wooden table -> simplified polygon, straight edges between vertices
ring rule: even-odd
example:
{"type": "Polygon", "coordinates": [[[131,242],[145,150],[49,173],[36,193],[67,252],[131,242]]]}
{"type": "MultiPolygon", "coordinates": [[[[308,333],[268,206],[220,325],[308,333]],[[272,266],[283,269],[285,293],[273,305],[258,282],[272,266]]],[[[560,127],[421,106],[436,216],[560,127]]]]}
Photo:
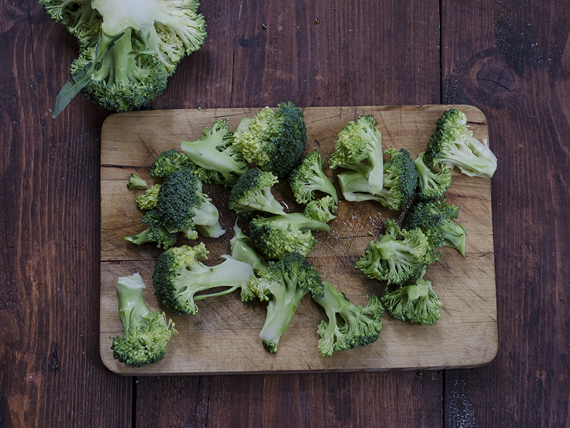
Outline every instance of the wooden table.
{"type": "Polygon", "coordinates": [[[293,374],[242,376],[155,377],[119,377],[105,369],[99,357],[100,127],[108,113],[80,96],[54,121],[50,114],[57,93],[69,76],[68,67],[77,54],[76,41],[60,26],[52,23],[36,1],[2,1],[0,20],[0,110],[1,116],[0,237],[0,427],[284,426],[346,427],[350,426],[413,427],[570,426],[569,400],[570,366],[570,216],[567,209],[570,151],[570,2],[546,0],[499,2],[409,1],[299,1],[205,2],[201,9],[207,19],[209,36],[204,48],[182,62],[164,94],[153,103],[153,109],[259,107],[289,100],[300,106],[435,104],[473,104],[487,116],[491,144],[500,164],[492,183],[499,345],[498,356],[487,366],[478,369],[418,372],[293,374]]]}

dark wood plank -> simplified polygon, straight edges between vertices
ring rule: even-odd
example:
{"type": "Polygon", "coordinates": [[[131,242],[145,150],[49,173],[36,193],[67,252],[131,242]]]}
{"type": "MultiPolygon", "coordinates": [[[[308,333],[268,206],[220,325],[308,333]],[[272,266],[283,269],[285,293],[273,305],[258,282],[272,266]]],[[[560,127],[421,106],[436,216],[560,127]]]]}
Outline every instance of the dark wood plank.
{"type": "Polygon", "coordinates": [[[475,370],[454,370],[445,373],[445,422],[447,427],[486,426],[570,426],[568,383],[570,379],[570,369],[568,364],[570,323],[568,278],[570,274],[568,228],[570,221],[567,202],[570,159],[567,136],[570,131],[570,21],[570,6],[569,2],[531,1],[484,2],[479,7],[445,0],[443,4],[442,34],[443,68],[445,80],[443,101],[475,104],[484,111],[489,123],[490,143],[499,160],[499,167],[492,181],[499,334],[498,357],[487,367],[475,370]]]}

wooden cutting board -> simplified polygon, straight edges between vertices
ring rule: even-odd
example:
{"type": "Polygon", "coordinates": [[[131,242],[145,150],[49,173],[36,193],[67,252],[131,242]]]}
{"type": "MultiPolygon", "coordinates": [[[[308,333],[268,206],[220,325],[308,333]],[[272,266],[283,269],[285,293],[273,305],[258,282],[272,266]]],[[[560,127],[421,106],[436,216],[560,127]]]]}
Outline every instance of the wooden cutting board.
{"type": "MultiPolygon", "coordinates": [[[[122,239],[145,229],[133,200],[144,191],[127,190],[126,183],[131,173],[136,172],[150,184],[154,182],[148,173],[151,163],[160,152],[179,147],[180,141],[198,139],[204,126],[210,126],[215,118],[226,118],[234,131],[242,118],[255,115],[260,109],[214,109],[209,110],[168,110],[133,112],[109,116],[103,124],[101,147],[101,269],[100,351],[103,362],[113,372],[130,375],[242,373],[414,369],[435,369],[484,365],[492,360],[497,350],[496,303],[490,179],[466,177],[453,170],[453,184],[448,193],[448,202],[462,206],[458,221],[468,229],[466,258],[451,248],[443,248],[443,260],[429,268],[425,278],[431,281],[444,306],[441,318],[434,326],[419,326],[395,320],[385,313],[383,330],[377,343],[324,358],[318,355],[316,328],[321,319],[326,319],[323,311],[307,295],[302,301],[287,331],[280,341],[277,355],[270,355],[263,349],[259,336],[265,317],[265,306],[258,302],[242,304],[238,293],[200,301],[196,316],[179,316],[167,313],[175,322],[179,334],[171,340],[165,358],[157,363],[140,368],[129,368],[113,359],[110,337],[124,334],[118,313],[115,289],[117,278],[139,272],[147,285],[144,296],[150,309],[162,309],[153,294],[152,275],[155,259],[160,252],[153,244],[137,246],[122,239]]],[[[356,304],[366,303],[366,293],[382,294],[385,284],[365,278],[354,266],[371,239],[370,233],[377,235],[384,219],[396,216],[375,202],[350,203],[341,200],[337,218],[331,222],[331,232],[316,234],[318,243],[308,257],[326,281],[330,281],[356,304]]],[[[363,114],[374,114],[383,137],[384,148],[406,148],[413,157],[424,150],[441,113],[452,106],[321,107],[304,109],[308,133],[307,152],[317,148],[328,159],[333,150],[336,137],[346,123],[363,114]]],[[[205,186],[205,190],[219,209],[222,226],[228,231],[220,239],[203,239],[210,253],[206,264],[221,263],[220,255],[230,253],[230,241],[237,216],[227,209],[228,191],[218,186],[205,186]]],[[[481,111],[471,106],[454,106],[465,112],[474,135],[479,139],[488,138],[487,121],[481,111]]],[[[293,201],[287,182],[283,181],[276,188],[276,197],[285,203],[289,211],[302,210],[293,201]]],[[[333,173],[325,162],[328,174],[339,189],[333,173]]],[[[248,224],[240,218],[239,224],[245,228],[248,224]]],[[[181,238],[179,243],[192,243],[181,238]]]]}

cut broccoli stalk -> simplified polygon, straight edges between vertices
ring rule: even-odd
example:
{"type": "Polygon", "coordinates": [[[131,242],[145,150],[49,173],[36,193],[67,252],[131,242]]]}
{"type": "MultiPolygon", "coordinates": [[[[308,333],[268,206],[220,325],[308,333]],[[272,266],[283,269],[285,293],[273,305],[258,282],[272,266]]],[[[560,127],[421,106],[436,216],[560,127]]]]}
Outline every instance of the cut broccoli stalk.
{"type": "Polygon", "coordinates": [[[246,172],[240,176],[230,193],[229,204],[229,208],[240,214],[248,214],[254,211],[259,211],[277,215],[285,213],[283,207],[275,198],[271,192],[271,187],[278,181],[277,177],[270,172],[264,172],[257,168],[251,168],[246,172]]]}
{"type": "Polygon", "coordinates": [[[236,221],[234,228],[234,236],[230,241],[232,256],[237,260],[247,263],[252,266],[255,273],[266,267],[267,263],[263,258],[256,250],[252,240],[248,236],[243,233],[242,229],[238,226],[236,221]]]}
{"type": "Polygon", "coordinates": [[[127,186],[127,188],[132,189],[147,189],[148,186],[145,180],[144,180],[135,173],[132,173],[129,178],[127,186]]]}
{"type": "Polygon", "coordinates": [[[422,279],[417,279],[414,283],[407,285],[396,290],[391,293],[387,291],[381,298],[389,314],[396,319],[403,321],[409,321],[421,325],[433,325],[440,317],[439,309],[442,305],[437,294],[434,291],[430,282],[422,279]]]}
{"type": "Polygon", "coordinates": [[[328,177],[324,173],[322,169],[324,158],[316,149],[304,158],[300,166],[293,170],[289,178],[290,184],[297,202],[301,204],[306,204],[315,198],[315,192],[318,191],[328,194],[333,198],[335,203],[339,203],[336,190],[328,177]]]}
{"type": "Polygon", "coordinates": [[[219,220],[219,211],[204,193],[206,199],[199,208],[195,210],[194,222],[196,230],[202,235],[206,237],[217,238],[223,235],[225,231],[221,226],[219,220]]]}
{"type": "Polygon", "coordinates": [[[455,249],[465,258],[465,249],[466,241],[467,229],[451,220],[445,222],[444,229],[444,245],[455,249]]]}
{"type": "Polygon", "coordinates": [[[434,172],[424,163],[424,154],[423,152],[418,155],[414,163],[419,179],[419,189],[418,196],[424,200],[430,200],[439,199],[443,197],[451,185],[452,180],[450,171],[448,167],[444,165],[441,165],[439,172],[434,172]]]}

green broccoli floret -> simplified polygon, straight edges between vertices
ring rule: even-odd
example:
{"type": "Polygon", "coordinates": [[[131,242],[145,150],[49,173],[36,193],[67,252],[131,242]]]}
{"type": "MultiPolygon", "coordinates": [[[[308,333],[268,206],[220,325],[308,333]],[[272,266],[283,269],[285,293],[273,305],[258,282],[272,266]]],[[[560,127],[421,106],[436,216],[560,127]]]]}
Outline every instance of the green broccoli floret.
{"type": "Polygon", "coordinates": [[[198,309],[196,302],[206,298],[228,294],[242,287],[242,296],[247,297],[243,300],[249,300],[251,293],[248,287],[250,277],[254,274],[252,267],[248,264],[237,260],[227,255],[221,256],[225,259],[221,264],[214,266],[207,266],[197,260],[207,257],[208,253],[203,242],[193,247],[185,246],[171,248],[159,255],[156,262],[153,277],[153,284],[156,296],[163,305],[174,312],[183,315],[189,314],[193,315],[197,313],[198,309]],[[203,292],[208,292],[208,294],[198,294],[203,292]]]}
{"type": "Polygon", "coordinates": [[[232,257],[240,261],[250,264],[255,272],[257,272],[267,266],[267,264],[263,257],[258,253],[252,240],[248,236],[243,233],[242,229],[238,226],[236,221],[234,228],[234,236],[230,241],[232,257]]]}
{"type": "Polygon", "coordinates": [[[281,215],[254,219],[250,222],[250,236],[257,249],[261,254],[270,259],[278,259],[290,252],[295,251],[305,256],[309,253],[317,241],[311,233],[312,230],[319,231],[329,231],[330,227],[325,223],[310,218],[300,213],[289,213],[281,215]]]}
{"type": "Polygon", "coordinates": [[[337,211],[338,208],[334,200],[331,196],[328,195],[322,198],[314,200],[308,203],[304,211],[304,215],[315,220],[319,221],[323,223],[327,223],[337,217],[332,213],[337,211]]]}
{"type": "Polygon", "coordinates": [[[322,169],[324,161],[324,157],[316,149],[304,158],[300,166],[293,170],[289,178],[291,187],[297,202],[301,204],[306,204],[315,198],[315,191],[323,192],[334,198],[334,202],[338,204],[338,199],[336,190],[328,177],[324,173],[322,169]]]}
{"type": "Polygon", "coordinates": [[[404,149],[397,150],[389,149],[384,152],[389,155],[390,159],[383,164],[383,188],[374,194],[367,181],[363,178],[361,174],[356,172],[345,172],[338,175],[339,180],[343,194],[346,200],[351,201],[376,200],[386,207],[395,210],[399,210],[404,209],[412,197],[417,186],[418,175],[413,162],[408,151],[404,149]]]}
{"type": "Polygon", "coordinates": [[[303,112],[290,102],[278,104],[279,109],[275,112],[267,106],[254,117],[243,119],[236,130],[234,143],[238,151],[242,153],[247,162],[256,164],[262,170],[271,172],[280,178],[286,177],[300,164],[306,145],[306,127],[303,112]]]}
{"type": "Polygon", "coordinates": [[[353,171],[353,174],[360,176],[361,180],[367,183],[367,187],[370,193],[374,195],[378,194],[382,190],[384,177],[383,168],[383,153],[381,139],[381,134],[375,125],[376,121],[373,115],[363,115],[356,120],[348,123],[339,134],[335,144],[335,150],[329,160],[331,168],[335,169],[339,167],[353,171]]]}
{"type": "Polygon", "coordinates": [[[211,127],[206,127],[203,132],[201,138],[194,142],[184,141],[181,144],[181,148],[187,156],[191,162],[191,166],[194,171],[203,182],[213,184],[218,184],[226,186],[233,186],[239,176],[247,170],[248,166],[240,152],[238,152],[233,144],[234,140],[233,132],[228,128],[227,119],[216,119],[211,127]]]}
{"type": "Polygon", "coordinates": [[[157,203],[159,191],[161,186],[160,184],[154,184],[151,188],[147,189],[145,193],[137,197],[135,201],[138,208],[142,210],[150,210],[155,208],[157,203]]]}
{"type": "Polygon", "coordinates": [[[271,187],[279,181],[276,176],[270,172],[264,172],[257,168],[250,168],[242,175],[239,178],[231,191],[229,199],[229,208],[238,213],[248,215],[253,211],[261,211],[267,213],[279,215],[284,213],[284,208],[275,198],[271,192],[271,187]]]}
{"type": "Polygon", "coordinates": [[[401,230],[394,220],[386,220],[384,224],[387,232],[376,241],[372,240],[366,249],[364,254],[356,264],[355,267],[361,270],[367,277],[380,280],[385,280],[390,284],[402,284],[411,279],[422,277],[429,264],[435,261],[433,253],[430,249],[428,239],[419,228],[411,230],[401,230]]]}
{"type": "Polygon", "coordinates": [[[424,161],[424,154],[422,151],[418,156],[414,162],[415,167],[418,174],[419,182],[419,189],[418,196],[424,200],[430,200],[439,199],[443,197],[451,185],[452,180],[451,173],[448,167],[441,164],[439,172],[433,172],[431,168],[426,165],[424,161]]]}
{"type": "Polygon", "coordinates": [[[497,159],[487,145],[473,137],[473,132],[466,127],[467,120],[465,114],[457,109],[450,109],[442,114],[436,125],[436,131],[430,138],[424,158],[425,163],[430,166],[444,165],[451,169],[457,167],[465,174],[469,176],[492,177],[497,167],[497,159]]]}
{"type": "Polygon", "coordinates": [[[322,320],[319,325],[317,331],[320,337],[318,344],[318,349],[321,356],[326,357],[332,356],[334,350],[338,352],[352,349],[358,346],[364,346],[377,341],[383,325],[380,319],[383,314],[382,305],[376,296],[368,297],[368,306],[357,306],[350,302],[344,293],[338,292],[331,283],[324,281],[323,286],[323,295],[319,297],[313,297],[313,300],[323,307],[328,318],[328,322],[322,320]]]}
{"type": "Polygon", "coordinates": [[[146,182],[135,173],[132,173],[129,178],[127,186],[127,188],[132,189],[147,189],[148,186],[146,182]]]}
{"type": "Polygon", "coordinates": [[[171,320],[167,321],[164,313],[150,311],[145,304],[142,291],[145,285],[140,275],[136,272],[133,276],[119,277],[116,288],[118,299],[119,313],[124,329],[124,337],[112,337],[113,343],[111,347],[114,358],[127,365],[139,367],[156,362],[163,358],[172,335],[177,333],[171,320]]]}
{"type": "Polygon", "coordinates": [[[153,161],[150,171],[150,175],[155,178],[167,179],[172,173],[189,167],[190,160],[188,158],[185,153],[180,152],[172,148],[171,150],[163,152],[153,161]]]}
{"type": "Polygon", "coordinates": [[[259,278],[252,276],[249,284],[251,289],[261,301],[268,301],[267,310],[267,316],[260,337],[266,350],[271,353],[276,353],[280,338],[285,332],[302,298],[310,292],[314,298],[323,295],[323,287],[320,277],[315,267],[308,263],[304,256],[296,252],[287,254],[277,262],[270,261],[267,267],[258,272],[259,278]]]}
{"type": "Polygon", "coordinates": [[[381,298],[389,314],[393,317],[402,321],[409,321],[421,325],[433,325],[440,317],[439,309],[442,305],[437,294],[434,291],[430,282],[420,278],[413,283],[400,288],[390,293],[387,289],[386,292],[381,298]]]}

